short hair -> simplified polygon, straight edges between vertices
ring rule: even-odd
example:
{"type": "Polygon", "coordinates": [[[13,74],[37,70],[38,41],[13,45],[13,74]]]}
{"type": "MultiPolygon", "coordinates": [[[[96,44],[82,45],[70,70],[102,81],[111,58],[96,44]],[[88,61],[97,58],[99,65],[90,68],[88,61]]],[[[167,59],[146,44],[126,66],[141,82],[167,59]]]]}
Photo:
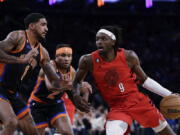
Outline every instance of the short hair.
{"type": "Polygon", "coordinates": [[[112,32],[115,36],[116,38],[115,47],[114,45],[114,50],[117,51],[117,50],[119,47],[119,46],[122,42],[122,28],[121,28],[117,26],[103,26],[99,29],[105,29],[112,32]]]}
{"type": "Polygon", "coordinates": [[[28,28],[30,23],[34,23],[39,21],[39,19],[44,18],[46,17],[42,14],[40,13],[31,13],[27,15],[24,20],[24,24],[26,29],[28,28]]]}
{"type": "Polygon", "coordinates": [[[67,44],[59,44],[56,46],[56,50],[63,47],[68,47],[72,49],[71,45],[67,44]]]}

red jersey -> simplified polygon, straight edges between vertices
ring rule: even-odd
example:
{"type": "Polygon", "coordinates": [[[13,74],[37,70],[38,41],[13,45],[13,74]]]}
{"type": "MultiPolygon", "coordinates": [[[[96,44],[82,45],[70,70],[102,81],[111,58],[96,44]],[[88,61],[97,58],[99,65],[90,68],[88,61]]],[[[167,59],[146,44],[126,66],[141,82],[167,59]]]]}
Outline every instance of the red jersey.
{"type": "Polygon", "coordinates": [[[124,49],[118,49],[116,58],[112,61],[108,62],[102,59],[103,58],[99,55],[99,51],[92,52],[93,66],[93,76],[96,86],[100,92],[104,99],[110,107],[114,107],[118,106],[118,108],[125,108],[135,104],[136,102],[137,95],[139,94],[141,95],[138,90],[136,82],[136,76],[131,70],[128,66],[127,62],[126,61],[125,53],[124,49]]]}
{"type": "Polygon", "coordinates": [[[92,53],[93,65],[93,75],[95,83],[101,94],[110,107],[107,117],[108,120],[121,120],[126,122],[130,125],[131,125],[133,120],[135,120],[143,126],[146,127],[156,127],[161,123],[159,122],[164,121],[164,119],[160,112],[158,111],[152,103],[150,99],[141,93],[139,91],[137,87],[136,80],[136,76],[131,70],[128,66],[125,55],[125,53],[124,49],[118,49],[116,58],[111,62],[107,62],[102,59],[99,54],[99,50],[92,53]]]}

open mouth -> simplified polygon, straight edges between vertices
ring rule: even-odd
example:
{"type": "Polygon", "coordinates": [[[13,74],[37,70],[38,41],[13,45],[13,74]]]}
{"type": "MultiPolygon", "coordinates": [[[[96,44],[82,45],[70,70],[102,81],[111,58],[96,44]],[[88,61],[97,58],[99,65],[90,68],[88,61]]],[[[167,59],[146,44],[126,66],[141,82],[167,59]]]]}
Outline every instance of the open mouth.
{"type": "Polygon", "coordinates": [[[99,48],[98,46],[98,50],[102,50],[104,48],[100,46],[99,48]]]}

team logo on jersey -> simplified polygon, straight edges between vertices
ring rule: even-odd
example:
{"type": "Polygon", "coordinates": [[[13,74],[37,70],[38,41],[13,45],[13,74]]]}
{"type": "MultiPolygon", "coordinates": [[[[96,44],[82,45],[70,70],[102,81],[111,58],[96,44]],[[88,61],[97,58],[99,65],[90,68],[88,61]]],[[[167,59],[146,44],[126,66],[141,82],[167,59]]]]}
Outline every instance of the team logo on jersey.
{"type": "Polygon", "coordinates": [[[108,86],[112,87],[116,87],[118,84],[119,76],[117,71],[116,68],[112,68],[107,71],[106,72],[104,76],[104,80],[107,84],[108,86]]]}
{"type": "Polygon", "coordinates": [[[96,62],[99,63],[100,61],[99,57],[98,59],[97,57],[96,62]]]}

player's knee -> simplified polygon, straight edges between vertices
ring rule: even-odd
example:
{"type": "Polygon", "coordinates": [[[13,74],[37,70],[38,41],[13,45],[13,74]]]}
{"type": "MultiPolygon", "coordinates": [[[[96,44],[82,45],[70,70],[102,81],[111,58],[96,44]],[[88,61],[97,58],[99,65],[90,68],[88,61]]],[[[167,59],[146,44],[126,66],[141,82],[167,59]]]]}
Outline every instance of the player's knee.
{"type": "Polygon", "coordinates": [[[127,131],[128,127],[128,124],[126,122],[119,120],[115,120],[111,121],[107,121],[106,126],[106,134],[109,135],[125,135],[123,134],[127,131]]]}
{"type": "Polygon", "coordinates": [[[11,118],[13,117],[9,118],[5,123],[5,127],[10,129],[13,130],[11,129],[16,129],[18,125],[18,121],[16,117],[11,118]]]}

